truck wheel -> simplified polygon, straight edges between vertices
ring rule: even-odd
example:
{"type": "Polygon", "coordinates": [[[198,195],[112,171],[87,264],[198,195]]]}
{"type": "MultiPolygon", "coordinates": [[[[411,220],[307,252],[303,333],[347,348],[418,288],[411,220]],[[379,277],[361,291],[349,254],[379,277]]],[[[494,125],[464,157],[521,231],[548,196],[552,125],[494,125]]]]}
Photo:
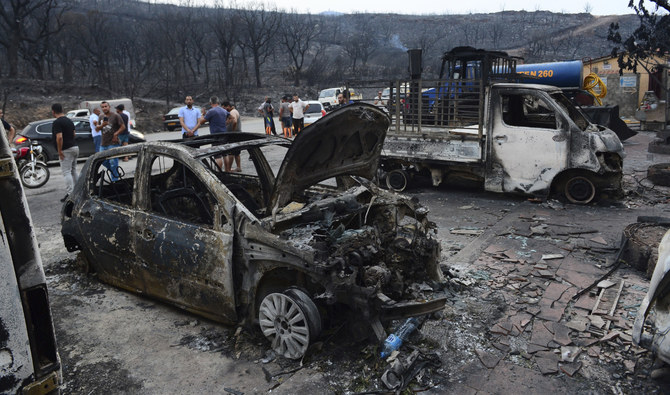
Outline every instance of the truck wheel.
{"type": "Polygon", "coordinates": [[[564,187],[564,194],[568,201],[577,204],[588,204],[593,200],[596,194],[596,189],[592,181],[587,176],[575,176],[568,179],[564,187]]]}
{"type": "Polygon", "coordinates": [[[299,359],[304,356],[311,341],[317,338],[321,331],[321,319],[317,307],[307,294],[297,288],[291,288],[281,293],[271,293],[264,297],[259,307],[259,322],[262,332],[270,341],[275,352],[287,358],[294,359],[299,359]]]}
{"type": "Polygon", "coordinates": [[[650,181],[656,185],[666,186],[670,186],[670,163],[658,163],[650,166],[647,171],[647,177],[650,181]]]}
{"type": "Polygon", "coordinates": [[[408,173],[404,170],[400,169],[396,169],[389,172],[386,177],[386,184],[388,188],[395,191],[400,192],[404,191],[407,187],[409,183],[409,177],[408,173]]]}

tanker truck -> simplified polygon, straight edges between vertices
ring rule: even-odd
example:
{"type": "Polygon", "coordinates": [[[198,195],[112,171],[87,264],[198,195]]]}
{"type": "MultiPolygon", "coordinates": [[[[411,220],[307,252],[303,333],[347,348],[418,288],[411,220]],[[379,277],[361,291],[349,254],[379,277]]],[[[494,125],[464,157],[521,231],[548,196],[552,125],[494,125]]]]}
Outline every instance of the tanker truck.
{"type": "Polygon", "coordinates": [[[586,114],[592,123],[604,125],[615,132],[622,142],[638,133],[630,129],[619,117],[619,105],[609,106],[603,106],[601,100],[607,93],[606,86],[594,72],[584,77],[584,66],[582,61],[578,60],[569,61],[529,64],[517,64],[516,71],[519,75],[519,82],[525,83],[551,85],[561,88],[568,98],[586,114]],[[595,86],[599,86],[599,91],[594,90],[595,86]]]}
{"type": "Polygon", "coordinates": [[[390,189],[401,191],[408,187],[413,177],[423,174],[430,177],[434,187],[451,178],[477,181],[488,191],[523,194],[544,198],[556,193],[577,204],[586,204],[602,196],[617,197],[621,194],[622,167],[624,154],[622,145],[616,134],[605,126],[593,124],[566,96],[561,89],[554,86],[519,82],[516,63],[518,59],[503,52],[479,50],[471,47],[459,47],[445,53],[441,76],[438,80],[421,79],[420,52],[416,61],[416,53],[410,52],[410,81],[395,81],[390,88],[390,101],[394,108],[389,112],[392,120],[383,148],[380,163],[380,178],[390,189]],[[404,100],[391,100],[403,86],[407,87],[404,100]]]}

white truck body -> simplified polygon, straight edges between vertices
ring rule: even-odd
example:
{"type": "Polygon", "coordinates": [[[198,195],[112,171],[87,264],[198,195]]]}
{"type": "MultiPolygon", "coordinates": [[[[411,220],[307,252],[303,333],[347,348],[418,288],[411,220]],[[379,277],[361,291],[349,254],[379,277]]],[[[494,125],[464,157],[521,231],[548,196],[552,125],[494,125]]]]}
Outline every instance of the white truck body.
{"type": "Polygon", "coordinates": [[[414,82],[415,92],[423,92],[420,99],[408,97],[407,103],[398,103],[382,152],[382,166],[389,188],[403,190],[414,172],[429,172],[435,187],[451,176],[464,177],[481,181],[487,191],[521,193],[545,198],[552,190],[562,192],[574,203],[589,203],[597,193],[620,191],[622,170],[623,146],[612,130],[591,124],[565,97],[559,89],[551,86],[513,83],[500,83],[479,87],[475,81],[465,86],[462,82],[438,81],[433,90],[427,95],[424,82],[414,82]],[[443,87],[459,85],[457,89],[443,87]]]}

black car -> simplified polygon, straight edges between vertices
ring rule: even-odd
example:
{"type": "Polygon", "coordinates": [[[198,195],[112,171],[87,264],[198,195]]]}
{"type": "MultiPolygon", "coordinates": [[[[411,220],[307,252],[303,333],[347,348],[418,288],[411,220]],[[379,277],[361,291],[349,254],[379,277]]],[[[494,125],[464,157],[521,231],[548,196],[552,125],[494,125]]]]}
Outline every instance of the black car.
{"type": "MultiPolygon", "coordinates": [[[[58,153],[53,140],[52,131],[52,126],[55,118],[35,121],[27,125],[14,139],[14,144],[18,147],[30,146],[30,140],[39,142],[43,148],[43,153],[45,162],[58,160],[58,153]]],[[[87,118],[70,118],[75,125],[76,142],[79,147],[79,157],[87,157],[95,153],[95,148],[91,132],[90,123],[87,118]]],[[[131,144],[145,141],[143,133],[131,130],[130,132],[129,143],[131,144]]]]}
{"type": "MultiPolygon", "coordinates": [[[[164,129],[167,131],[171,131],[181,129],[181,126],[179,118],[179,111],[183,106],[173,108],[167,113],[163,116],[164,129]]],[[[193,106],[193,108],[199,111],[202,109],[198,106],[193,106]]]]}

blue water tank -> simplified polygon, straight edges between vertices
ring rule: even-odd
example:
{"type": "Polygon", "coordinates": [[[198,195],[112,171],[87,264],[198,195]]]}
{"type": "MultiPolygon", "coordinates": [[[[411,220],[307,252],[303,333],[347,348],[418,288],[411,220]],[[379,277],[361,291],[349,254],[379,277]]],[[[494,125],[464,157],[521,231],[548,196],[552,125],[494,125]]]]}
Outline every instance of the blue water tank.
{"type": "Polygon", "coordinates": [[[529,77],[524,79],[520,82],[529,83],[533,83],[557,86],[563,88],[574,88],[583,89],[583,63],[579,60],[573,61],[558,62],[529,64],[523,64],[517,65],[516,69],[517,73],[525,74],[529,77]]]}

